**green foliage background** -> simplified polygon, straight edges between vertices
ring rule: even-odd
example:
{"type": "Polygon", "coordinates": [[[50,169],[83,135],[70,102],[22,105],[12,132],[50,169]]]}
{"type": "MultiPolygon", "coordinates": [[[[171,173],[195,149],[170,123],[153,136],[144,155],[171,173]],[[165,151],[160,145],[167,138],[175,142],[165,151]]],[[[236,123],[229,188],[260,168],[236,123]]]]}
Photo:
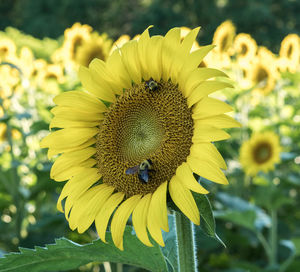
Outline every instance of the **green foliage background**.
{"type": "Polygon", "coordinates": [[[200,39],[205,43],[210,43],[214,31],[219,24],[227,19],[231,19],[237,28],[237,32],[243,32],[251,34],[259,44],[266,46],[274,52],[278,52],[280,42],[287,34],[292,33],[300,34],[300,2],[296,0],[208,0],[203,1],[195,0],[130,0],[126,1],[116,0],[62,0],[37,1],[33,0],[1,0],[0,5],[0,30],[10,25],[38,38],[50,37],[55,39],[62,35],[64,30],[69,27],[76,21],[91,25],[96,31],[109,33],[111,37],[116,38],[123,34],[128,34],[132,37],[141,32],[148,26],[154,24],[159,34],[164,34],[170,28],[176,26],[187,26],[191,28],[201,25],[200,39]]]}

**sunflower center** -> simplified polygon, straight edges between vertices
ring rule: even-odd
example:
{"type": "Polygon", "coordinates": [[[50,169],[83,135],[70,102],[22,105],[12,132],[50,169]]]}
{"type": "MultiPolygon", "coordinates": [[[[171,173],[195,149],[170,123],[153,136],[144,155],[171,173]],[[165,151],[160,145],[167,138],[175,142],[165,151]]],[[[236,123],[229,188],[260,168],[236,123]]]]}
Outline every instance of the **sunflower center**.
{"type": "Polygon", "coordinates": [[[261,164],[262,164],[269,160],[272,155],[272,151],[271,146],[267,143],[260,143],[254,148],[253,152],[253,156],[256,163],[261,164]]]}
{"type": "Polygon", "coordinates": [[[243,56],[247,55],[248,49],[248,48],[246,44],[242,44],[241,49],[241,55],[243,56]]]}
{"type": "Polygon", "coordinates": [[[116,103],[112,104],[109,109],[101,126],[97,139],[97,164],[104,183],[107,183],[115,187],[117,191],[125,193],[127,197],[138,194],[144,195],[148,193],[153,193],[159,185],[168,180],[175,174],[177,167],[185,161],[190,152],[190,148],[192,144],[193,128],[192,110],[188,108],[186,99],[183,96],[178,87],[170,82],[158,82],[148,81],[135,85],[130,89],[124,91],[122,95],[118,97],[116,103]],[[145,161],[151,162],[151,165],[145,169],[145,161]]]}
{"type": "Polygon", "coordinates": [[[293,50],[293,46],[291,45],[289,45],[287,52],[287,58],[291,59],[292,54],[293,50]]]}

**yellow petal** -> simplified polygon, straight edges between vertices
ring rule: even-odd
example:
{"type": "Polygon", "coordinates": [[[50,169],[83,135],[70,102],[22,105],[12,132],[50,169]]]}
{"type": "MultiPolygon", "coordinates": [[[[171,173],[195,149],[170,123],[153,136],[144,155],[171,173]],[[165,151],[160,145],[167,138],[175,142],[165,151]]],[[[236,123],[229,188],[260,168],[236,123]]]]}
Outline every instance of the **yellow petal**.
{"type": "Polygon", "coordinates": [[[101,113],[90,112],[84,111],[80,111],[73,107],[55,106],[57,107],[52,108],[51,111],[55,116],[62,118],[66,120],[77,121],[91,121],[89,122],[95,121],[99,121],[104,119],[104,115],[101,113]]]}
{"type": "Polygon", "coordinates": [[[78,110],[98,113],[105,112],[107,111],[107,107],[99,100],[95,97],[85,92],[81,91],[69,91],[61,94],[60,94],[53,99],[54,103],[60,106],[67,106],[65,107],[75,106],[78,110]]]}
{"type": "Polygon", "coordinates": [[[184,186],[182,184],[179,179],[175,176],[173,176],[169,184],[169,189],[170,195],[173,201],[180,210],[195,224],[198,225],[200,224],[200,216],[198,208],[192,195],[190,191],[184,186]]]}
{"type": "Polygon", "coordinates": [[[55,155],[65,152],[71,152],[77,150],[83,149],[87,147],[91,146],[96,143],[96,139],[95,138],[91,138],[91,139],[87,141],[80,145],[72,147],[64,148],[58,148],[60,149],[55,148],[55,146],[49,148],[48,153],[48,157],[49,159],[53,157],[55,155]]]}
{"type": "Polygon", "coordinates": [[[84,88],[91,93],[97,97],[105,101],[111,102],[115,102],[115,94],[111,91],[104,88],[100,85],[96,83],[92,77],[92,75],[88,68],[81,66],[78,74],[84,88]]]}
{"type": "Polygon", "coordinates": [[[187,99],[188,107],[191,107],[203,98],[212,93],[218,90],[220,90],[226,88],[232,88],[232,85],[228,83],[219,81],[208,80],[210,81],[205,81],[196,87],[188,97],[186,95],[187,99]]]}
{"type": "Polygon", "coordinates": [[[148,43],[147,52],[147,56],[146,54],[147,60],[147,68],[152,78],[157,81],[160,81],[162,73],[161,55],[161,48],[163,39],[162,36],[155,36],[151,37],[148,43]]]}
{"type": "Polygon", "coordinates": [[[204,46],[197,50],[192,52],[186,57],[184,62],[182,66],[178,75],[178,83],[181,85],[179,86],[183,86],[185,81],[190,73],[197,68],[202,61],[205,56],[206,56],[208,52],[214,48],[214,45],[206,45],[208,46],[204,46]]]}
{"type": "Polygon", "coordinates": [[[187,35],[183,40],[181,46],[181,51],[185,54],[191,53],[190,52],[192,47],[195,41],[200,29],[200,27],[197,27],[190,31],[187,35]]]}
{"type": "Polygon", "coordinates": [[[113,217],[111,224],[111,229],[112,239],[116,247],[117,247],[121,250],[123,250],[123,234],[125,229],[126,223],[130,215],[140,200],[141,196],[139,195],[135,195],[124,201],[116,211],[113,217]]]}
{"type": "Polygon", "coordinates": [[[120,51],[119,49],[115,49],[112,54],[106,61],[106,67],[109,71],[115,75],[116,79],[117,82],[121,89],[118,91],[121,92],[123,91],[123,89],[127,89],[131,87],[131,79],[126,69],[125,68],[121,58],[120,51]]]}
{"type": "Polygon", "coordinates": [[[233,111],[233,108],[229,105],[219,100],[209,97],[203,97],[199,102],[194,105],[193,110],[193,116],[192,114],[193,119],[201,119],[221,114],[228,112],[233,111]]]}
{"type": "Polygon", "coordinates": [[[64,128],[89,127],[95,127],[101,124],[101,121],[77,121],[67,120],[63,118],[65,117],[59,117],[55,116],[51,121],[49,127],[50,129],[55,128],[64,128]]]}
{"type": "Polygon", "coordinates": [[[211,68],[197,68],[189,74],[188,78],[184,81],[179,83],[184,85],[180,86],[179,84],[179,88],[186,94],[187,98],[191,93],[199,84],[208,79],[215,77],[227,77],[227,75],[223,72],[219,70],[211,68]]]}
{"type": "Polygon", "coordinates": [[[113,191],[112,187],[105,184],[100,184],[89,189],[77,199],[74,202],[69,218],[69,225],[72,230],[78,228],[79,234],[83,230],[89,227],[92,222],[90,219],[96,216],[95,210],[100,209],[101,205],[105,202],[105,198],[111,192],[113,191]],[[99,200],[99,205],[95,205],[95,201],[99,200]],[[101,201],[102,197],[103,195],[104,201],[101,201]]]}
{"type": "Polygon", "coordinates": [[[216,164],[190,156],[188,156],[187,161],[188,164],[194,173],[216,183],[224,184],[228,184],[228,182],[224,174],[216,164]]]}
{"type": "Polygon", "coordinates": [[[142,76],[144,80],[149,80],[150,78],[150,74],[148,70],[148,65],[146,55],[147,57],[147,48],[150,38],[148,29],[152,26],[150,26],[142,33],[138,41],[138,52],[140,64],[142,71],[142,76]]]}
{"type": "Polygon", "coordinates": [[[57,202],[57,208],[62,212],[63,212],[61,204],[61,202],[65,197],[69,196],[67,200],[68,201],[69,199],[69,208],[67,208],[65,204],[65,209],[66,217],[68,217],[68,215],[69,211],[73,204],[74,200],[75,200],[79,197],[90,187],[101,178],[101,176],[98,172],[98,169],[94,168],[87,168],[83,171],[82,171],[69,180],[65,185],[61,193],[57,202]]]}
{"type": "Polygon", "coordinates": [[[175,53],[176,53],[179,48],[180,44],[180,28],[171,28],[165,36],[162,43],[162,77],[164,81],[168,81],[170,77],[173,62],[175,53]]]}
{"type": "Polygon", "coordinates": [[[97,161],[94,159],[91,158],[79,163],[75,166],[69,167],[71,168],[66,169],[62,172],[55,175],[55,178],[52,178],[56,181],[64,181],[70,179],[74,176],[83,171],[87,168],[90,168],[96,165],[97,161]]]}
{"type": "Polygon", "coordinates": [[[118,82],[117,77],[118,76],[113,73],[112,73],[107,69],[106,64],[104,61],[96,58],[89,64],[89,68],[93,78],[98,84],[102,84],[105,89],[109,89],[119,95],[123,94],[122,88],[123,90],[123,86],[118,82]]]}
{"type": "Polygon", "coordinates": [[[140,65],[138,58],[137,51],[137,41],[135,40],[131,40],[122,46],[121,50],[122,58],[123,63],[132,81],[137,84],[141,83],[141,78],[142,80],[140,65]]]}
{"type": "Polygon", "coordinates": [[[193,191],[201,194],[205,194],[209,193],[206,189],[199,184],[196,180],[191,169],[190,168],[187,163],[184,162],[183,164],[178,167],[176,171],[176,175],[183,185],[187,188],[193,191]]]}
{"type": "Polygon", "coordinates": [[[241,124],[233,118],[225,114],[221,114],[221,115],[214,116],[202,119],[197,120],[197,124],[198,123],[202,125],[209,125],[218,128],[228,128],[241,127],[241,124]]]}
{"type": "Polygon", "coordinates": [[[87,203],[88,204],[84,205],[83,197],[77,200],[72,209],[72,211],[78,212],[79,217],[77,222],[78,228],[78,232],[81,233],[85,232],[93,222],[100,209],[101,209],[108,199],[112,194],[114,190],[115,189],[111,186],[106,185],[104,188],[104,185],[106,184],[102,184],[89,189],[92,190],[96,190],[97,194],[93,198],[87,199],[87,203]]]}
{"type": "Polygon", "coordinates": [[[56,176],[61,174],[69,168],[76,166],[80,163],[88,159],[96,153],[96,148],[91,147],[87,147],[87,148],[81,150],[77,150],[72,152],[62,154],[54,163],[51,169],[50,173],[50,177],[54,180],[56,176]]]}
{"type": "Polygon", "coordinates": [[[119,193],[112,194],[106,202],[105,202],[96,216],[95,221],[96,228],[99,236],[102,241],[106,243],[105,237],[107,225],[110,218],[113,212],[123,199],[125,195],[124,193],[118,192],[119,193]]]}
{"type": "Polygon", "coordinates": [[[165,182],[159,186],[153,194],[151,200],[149,208],[147,223],[147,226],[150,233],[153,238],[159,245],[164,246],[164,242],[162,236],[161,229],[166,230],[164,231],[169,231],[167,212],[166,196],[167,186],[167,182],[165,182]]]}
{"type": "Polygon", "coordinates": [[[227,169],[226,163],[225,162],[223,158],[214,145],[210,143],[201,143],[197,144],[193,144],[190,151],[190,155],[194,157],[198,158],[202,160],[207,160],[212,162],[216,164],[221,168],[223,169],[227,169]]]}
{"type": "Polygon", "coordinates": [[[148,211],[151,199],[152,194],[147,194],[140,200],[133,212],[132,219],[134,228],[137,236],[145,245],[149,246],[153,246],[149,240],[149,238],[147,232],[147,223],[148,211]]]}
{"type": "Polygon", "coordinates": [[[194,121],[194,135],[192,139],[193,143],[197,144],[198,143],[207,142],[211,142],[223,140],[230,138],[230,135],[224,131],[220,129],[216,128],[212,126],[204,125],[198,123],[197,121],[198,120],[194,121]]]}
{"type": "Polygon", "coordinates": [[[42,148],[46,148],[46,147],[63,150],[70,148],[79,146],[89,140],[98,133],[99,129],[97,128],[66,128],[53,132],[52,131],[49,135],[42,139],[40,145],[42,148]]]}

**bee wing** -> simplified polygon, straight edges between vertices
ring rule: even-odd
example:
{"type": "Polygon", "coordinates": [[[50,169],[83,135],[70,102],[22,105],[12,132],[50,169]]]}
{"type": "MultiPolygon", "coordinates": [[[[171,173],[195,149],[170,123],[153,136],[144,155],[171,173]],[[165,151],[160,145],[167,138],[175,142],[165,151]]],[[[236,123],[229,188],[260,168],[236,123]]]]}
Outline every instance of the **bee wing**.
{"type": "Polygon", "coordinates": [[[148,170],[140,170],[138,175],[139,179],[143,181],[145,183],[147,183],[149,179],[148,170]]]}
{"type": "Polygon", "coordinates": [[[138,172],[139,170],[139,165],[133,167],[131,167],[127,169],[126,169],[125,173],[128,174],[134,174],[138,172]]]}

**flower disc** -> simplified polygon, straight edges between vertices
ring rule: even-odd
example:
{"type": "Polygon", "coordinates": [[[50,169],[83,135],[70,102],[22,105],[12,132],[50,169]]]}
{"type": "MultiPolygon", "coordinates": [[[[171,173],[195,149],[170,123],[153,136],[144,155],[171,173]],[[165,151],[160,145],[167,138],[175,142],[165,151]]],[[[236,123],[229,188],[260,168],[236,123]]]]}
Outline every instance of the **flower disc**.
{"type": "Polygon", "coordinates": [[[240,155],[241,164],[242,164],[247,174],[252,176],[256,175],[260,171],[267,172],[274,168],[275,163],[280,162],[280,156],[279,156],[281,148],[279,143],[279,139],[277,135],[271,132],[266,132],[262,133],[257,133],[252,136],[248,141],[244,142],[241,148],[240,155]]]}
{"type": "Polygon", "coordinates": [[[147,82],[143,82],[125,91],[109,109],[101,126],[99,134],[97,138],[97,158],[99,170],[103,177],[103,182],[112,185],[119,191],[124,192],[127,197],[139,194],[153,193],[159,185],[168,180],[175,174],[177,167],[181,165],[189,154],[192,143],[193,129],[192,111],[188,108],[186,99],[173,83],[160,81],[154,91],[150,89],[147,82]],[[127,168],[140,165],[142,161],[151,159],[153,165],[152,167],[153,171],[149,171],[149,182],[145,183],[138,179],[138,174],[125,174],[127,168]]]}

